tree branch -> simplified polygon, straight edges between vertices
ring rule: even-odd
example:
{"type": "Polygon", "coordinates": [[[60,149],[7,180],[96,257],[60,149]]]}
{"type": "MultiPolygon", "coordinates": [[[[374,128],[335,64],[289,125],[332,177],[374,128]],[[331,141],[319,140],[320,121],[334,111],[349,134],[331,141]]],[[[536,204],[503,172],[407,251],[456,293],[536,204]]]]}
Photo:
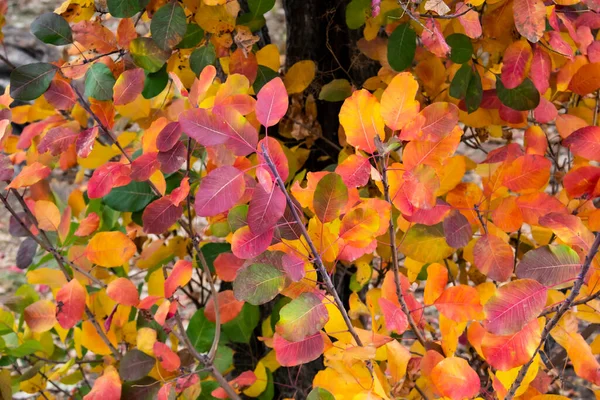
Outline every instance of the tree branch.
{"type": "Polygon", "coordinates": [[[340,311],[349,331],[358,345],[363,346],[362,342],[355,330],[340,298],[322,261],[321,257],[307,231],[297,211],[294,203],[286,188],[284,183],[272,160],[264,143],[261,149],[266,163],[275,177],[278,185],[286,197],[286,202],[292,213],[296,222],[302,231],[302,235],[308,244],[316,265],[317,269],[322,276],[327,290],[334,298],[337,307],[340,311]]]}
{"type": "Polygon", "coordinates": [[[384,190],[384,196],[386,201],[391,206],[390,211],[389,232],[392,257],[392,266],[394,277],[394,281],[396,288],[396,294],[400,303],[402,310],[406,316],[410,325],[418,340],[426,348],[427,341],[419,328],[410,311],[407,304],[402,291],[399,273],[399,265],[398,254],[395,237],[396,230],[393,218],[391,214],[393,207],[389,191],[389,186],[387,178],[387,163],[384,155],[380,155],[380,161],[382,172],[382,183],[384,190]]]}
{"type": "Polygon", "coordinates": [[[517,377],[511,386],[504,400],[512,400],[516,392],[526,375],[529,368],[534,361],[536,356],[549,337],[551,331],[557,324],[563,316],[573,304],[574,300],[579,293],[594,258],[597,253],[600,246],[600,233],[597,233],[594,241],[587,254],[581,270],[568,297],[562,303],[554,316],[545,326],[542,332],[540,342],[529,361],[521,368],[517,377]]]}

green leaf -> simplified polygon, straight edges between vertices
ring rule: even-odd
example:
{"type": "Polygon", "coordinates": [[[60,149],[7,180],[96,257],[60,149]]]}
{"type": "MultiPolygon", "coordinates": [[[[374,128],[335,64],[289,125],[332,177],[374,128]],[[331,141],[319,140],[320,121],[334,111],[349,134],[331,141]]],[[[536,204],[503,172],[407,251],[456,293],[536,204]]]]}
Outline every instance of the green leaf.
{"type": "Polygon", "coordinates": [[[128,18],[133,16],[145,8],[149,1],[147,0],[107,0],[107,4],[109,12],[113,17],[120,18],[128,18]]]}
{"type": "Polygon", "coordinates": [[[186,332],[187,335],[190,339],[196,350],[201,353],[206,352],[210,349],[213,341],[216,324],[210,321],[205,317],[204,308],[201,308],[196,311],[190,320],[186,332]]]}
{"type": "Polygon", "coordinates": [[[348,28],[353,29],[357,29],[364,25],[366,21],[367,15],[371,9],[371,0],[352,0],[346,8],[345,13],[345,17],[348,28]]]}
{"type": "Polygon", "coordinates": [[[193,51],[189,58],[190,66],[193,72],[198,76],[206,66],[215,64],[217,58],[215,49],[213,44],[210,43],[193,51]]]}
{"type": "Polygon", "coordinates": [[[36,99],[46,92],[50,85],[58,69],[56,66],[46,63],[34,63],[18,67],[11,72],[10,77],[10,95],[13,99],[27,101],[36,99]]]}
{"type": "Polygon", "coordinates": [[[111,70],[105,64],[97,62],[88,69],[85,80],[85,95],[101,101],[111,100],[113,96],[113,90],[116,80],[111,70]]]}
{"type": "Polygon", "coordinates": [[[230,227],[230,231],[233,232],[247,224],[248,205],[240,205],[236,206],[229,211],[227,215],[227,219],[230,227]]]}
{"type": "Polygon", "coordinates": [[[459,70],[456,73],[450,85],[449,92],[450,96],[459,99],[465,98],[472,75],[472,67],[467,64],[463,64],[459,70]]]}
{"type": "Polygon", "coordinates": [[[251,304],[258,305],[263,304],[273,299],[285,286],[286,276],[284,272],[269,264],[257,263],[249,266],[239,271],[233,284],[234,295],[237,299],[246,301],[251,304]]]}
{"type": "Polygon", "coordinates": [[[168,83],[169,79],[165,64],[161,69],[156,72],[152,73],[145,71],[146,78],[145,78],[143,91],[142,92],[143,98],[150,99],[160,94],[165,88],[168,83]]]}
{"type": "Polygon", "coordinates": [[[52,12],[48,12],[35,19],[31,25],[31,32],[40,40],[45,43],[59,46],[69,44],[73,42],[72,31],[68,22],[61,16],[52,12]]]}
{"type": "Polygon", "coordinates": [[[171,51],[167,51],[160,48],[156,42],[152,38],[144,37],[133,39],[130,43],[129,49],[133,60],[136,65],[151,73],[159,71],[171,55],[171,51]]]}
{"type": "Polygon", "coordinates": [[[449,35],[446,39],[447,44],[451,47],[450,59],[455,63],[462,64],[468,62],[472,57],[473,51],[473,47],[470,38],[463,34],[455,33],[456,34],[449,35]]]}
{"type": "Polygon", "coordinates": [[[257,76],[253,84],[253,89],[255,93],[258,93],[263,86],[270,81],[275,78],[279,76],[279,73],[263,65],[259,65],[258,68],[257,76]]]}
{"type": "Polygon", "coordinates": [[[520,85],[512,89],[505,88],[498,76],[496,82],[496,90],[499,100],[506,106],[518,111],[525,111],[534,109],[538,106],[540,99],[540,94],[530,79],[526,78],[520,85]]]}
{"type": "Polygon", "coordinates": [[[142,210],[156,197],[148,182],[141,182],[133,181],[126,185],[112,189],[110,193],[102,198],[103,203],[115,210],[123,212],[134,212],[142,210]]]}
{"type": "Polygon", "coordinates": [[[253,333],[253,331],[257,326],[260,319],[260,313],[258,307],[245,302],[240,313],[232,320],[222,325],[223,331],[232,342],[243,343],[249,343],[253,333]]]}
{"type": "Polygon", "coordinates": [[[177,46],[177,48],[182,49],[193,48],[197,46],[201,42],[204,37],[205,32],[200,26],[194,23],[187,23],[186,31],[181,41],[177,46]]]}
{"type": "Polygon", "coordinates": [[[119,374],[122,379],[128,381],[135,381],[143,378],[152,370],[156,363],[156,359],[137,349],[132,349],[126,353],[120,362],[119,369],[119,374]]]}
{"type": "Polygon", "coordinates": [[[17,358],[21,358],[39,351],[45,351],[42,345],[39,341],[35,340],[26,340],[25,342],[16,348],[8,350],[9,355],[17,358]]]}
{"type": "Polygon", "coordinates": [[[307,397],[307,400],[335,400],[335,397],[328,391],[324,389],[319,387],[315,387],[309,394],[307,397]]]}
{"type": "Polygon", "coordinates": [[[403,23],[398,26],[390,36],[388,42],[388,62],[393,69],[399,72],[404,70],[412,64],[415,55],[416,47],[416,42],[417,36],[414,30],[411,29],[409,23],[403,23]]]}
{"type": "Polygon", "coordinates": [[[332,102],[338,102],[343,101],[347,98],[351,96],[352,92],[352,87],[348,80],[344,79],[335,79],[323,86],[319,94],[319,100],[322,100],[332,102]]]}
{"type": "Polygon", "coordinates": [[[187,27],[185,11],[178,2],[172,1],[161,7],[152,17],[150,28],[152,39],[164,50],[168,50],[173,48],[181,41],[186,33],[187,27]]]}
{"type": "Polygon", "coordinates": [[[232,366],[233,362],[233,351],[228,347],[224,345],[219,344],[216,351],[215,358],[212,364],[222,373],[228,370],[232,366]]]}
{"type": "Polygon", "coordinates": [[[250,10],[250,13],[254,19],[261,16],[272,9],[274,7],[276,0],[248,0],[248,6],[250,10]]]}
{"type": "Polygon", "coordinates": [[[201,392],[199,396],[196,400],[216,400],[216,398],[211,395],[212,392],[219,387],[219,383],[213,380],[205,380],[201,382],[201,392]]]}
{"type": "Polygon", "coordinates": [[[467,91],[465,97],[465,105],[466,103],[468,113],[475,112],[479,107],[482,101],[483,97],[483,92],[481,78],[477,70],[473,68],[472,74],[467,91]]]}
{"type": "Polygon", "coordinates": [[[264,16],[260,15],[255,17],[250,13],[246,13],[239,16],[236,22],[237,25],[242,25],[247,27],[253,32],[260,30],[266,23],[264,16]]]}

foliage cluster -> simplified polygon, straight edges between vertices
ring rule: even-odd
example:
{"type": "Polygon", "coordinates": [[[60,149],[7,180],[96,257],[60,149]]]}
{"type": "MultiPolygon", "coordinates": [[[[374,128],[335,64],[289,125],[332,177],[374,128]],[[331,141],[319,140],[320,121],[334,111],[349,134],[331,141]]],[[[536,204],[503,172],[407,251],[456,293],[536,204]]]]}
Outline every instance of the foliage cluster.
{"type": "MultiPolygon", "coordinates": [[[[600,209],[600,128],[598,124],[600,77],[600,4],[595,0],[497,0],[400,2],[393,0],[352,0],[346,5],[346,24],[364,34],[356,44],[363,54],[382,65],[377,74],[364,82],[335,78],[315,91],[316,62],[299,61],[280,76],[280,55],[275,45],[258,46],[258,35],[275,0],[247,0],[242,11],[238,0],[66,0],[59,8],[36,19],[30,30],[41,42],[64,48],[60,61],[14,66],[6,92],[0,98],[0,177],[6,184],[0,199],[10,214],[9,233],[22,239],[16,263],[28,280],[0,310],[0,391],[5,399],[20,391],[46,398],[122,399],[274,398],[295,389],[297,399],[491,398],[558,399],[556,379],[566,361],[588,385],[600,385],[600,336],[594,337],[600,297],[600,209]],[[339,103],[339,153],[322,172],[304,168],[319,132],[315,126],[317,102],[339,103]],[[315,360],[318,370],[308,391],[277,380],[315,360]],[[73,178],[73,188],[64,199],[51,189],[60,175],[73,178]]],[[[0,0],[0,15],[7,14],[6,0],[0,0]]]]}

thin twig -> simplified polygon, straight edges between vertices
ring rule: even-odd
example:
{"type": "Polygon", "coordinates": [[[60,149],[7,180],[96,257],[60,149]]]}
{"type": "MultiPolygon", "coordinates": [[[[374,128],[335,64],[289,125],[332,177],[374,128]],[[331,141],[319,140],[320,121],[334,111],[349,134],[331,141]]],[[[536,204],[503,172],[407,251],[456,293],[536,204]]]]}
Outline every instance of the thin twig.
{"type": "Polygon", "coordinates": [[[261,150],[266,163],[275,177],[277,184],[285,195],[287,204],[291,211],[297,224],[300,228],[303,236],[308,244],[314,259],[317,269],[322,276],[327,290],[334,298],[337,307],[340,311],[349,331],[356,342],[358,346],[363,346],[362,342],[354,328],[343,304],[322,261],[321,257],[307,231],[300,216],[297,211],[294,203],[277,169],[272,160],[264,143],[263,142],[261,150]]]}
{"type": "Polygon", "coordinates": [[[554,316],[545,326],[542,332],[540,342],[529,361],[521,368],[517,377],[511,386],[505,398],[507,400],[512,400],[516,392],[526,375],[529,368],[534,361],[536,356],[548,338],[552,329],[555,327],[565,313],[569,310],[580,291],[593,260],[600,246],[600,233],[597,233],[594,241],[587,254],[579,274],[568,297],[562,303],[554,316]]]}
{"type": "MultiPolygon", "coordinates": [[[[396,287],[396,294],[400,303],[402,310],[406,316],[411,327],[419,342],[426,348],[427,341],[418,326],[412,315],[404,298],[401,286],[399,271],[399,263],[395,237],[395,228],[394,221],[390,211],[389,232],[392,257],[392,266],[394,278],[394,282],[396,287]]],[[[390,197],[388,180],[387,179],[387,168],[385,155],[380,155],[380,161],[382,173],[382,183],[384,190],[385,201],[393,208],[393,204],[390,197]]]]}

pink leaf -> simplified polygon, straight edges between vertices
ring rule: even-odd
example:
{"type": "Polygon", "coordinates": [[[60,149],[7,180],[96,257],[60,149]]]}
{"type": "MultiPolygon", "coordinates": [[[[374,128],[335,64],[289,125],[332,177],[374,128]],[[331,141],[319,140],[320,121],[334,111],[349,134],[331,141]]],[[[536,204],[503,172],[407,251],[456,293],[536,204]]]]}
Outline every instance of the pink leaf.
{"type": "Polygon", "coordinates": [[[211,171],[207,176],[202,179],[199,189],[196,194],[195,205],[195,210],[199,216],[214,216],[230,209],[239,201],[244,193],[245,187],[244,173],[231,166],[224,166],[211,171]]]}
{"type": "Polygon", "coordinates": [[[289,101],[285,86],[281,78],[276,77],[263,86],[257,96],[256,111],[256,116],[260,123],[267,128],[277,124],[285,114],[287,112],[289,101]]]}

